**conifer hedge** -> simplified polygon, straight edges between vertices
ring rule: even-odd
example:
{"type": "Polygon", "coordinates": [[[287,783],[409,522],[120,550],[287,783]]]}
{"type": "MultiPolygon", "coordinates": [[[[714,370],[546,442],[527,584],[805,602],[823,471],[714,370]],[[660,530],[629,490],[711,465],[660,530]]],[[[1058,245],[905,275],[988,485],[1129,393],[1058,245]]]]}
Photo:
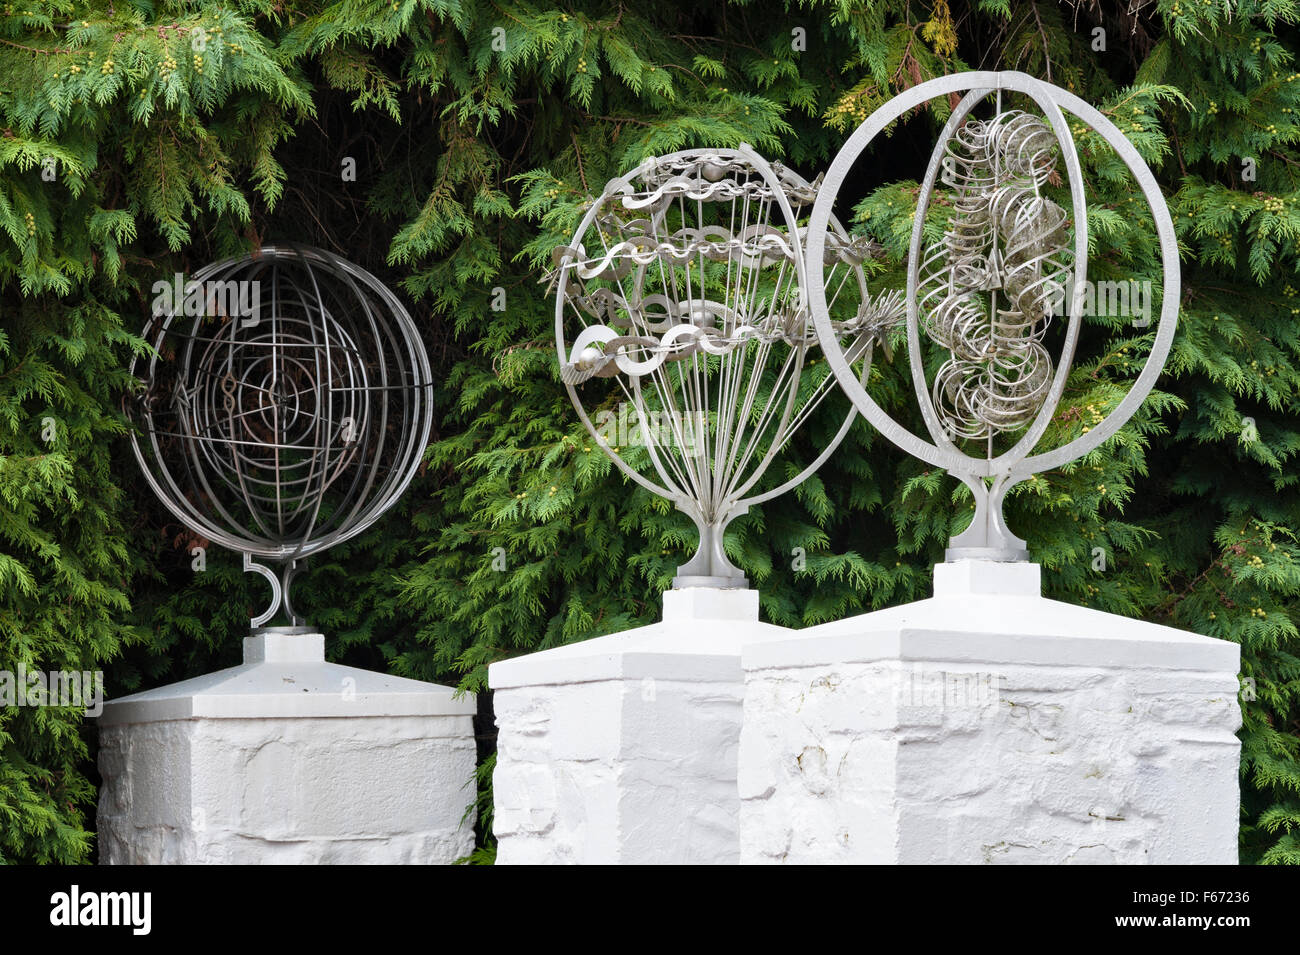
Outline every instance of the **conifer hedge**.
{"type": "MultiPolygon", "coordinates": [[[[853,126],[894,93],[936,75],[967,69],[1020,69],[1072,90],[1102,108],[1133,140],[1164,186],[1182,245],[1181,326],[1167,370],[1143,412],[1098,453],[1018,489],[1008,515],[1042,565],[1049,596],[1236,641],[1255,692],[1243,694],[1241,860],[1300,864],[1300,492],[1295,474],[1300,425],[1297,271],[1300,4],[1289,0],[1107,0],[1100,2],[793,0],[524,3],[513,0],[193,0],[11,0],[0,14],[0,669],[105,669],[109,696],[236,663],[248,613],[267,598],[232,555],[211,551],[201,574],[192,569],[193,539],[140,488],[121,409],[154,282],[266,241],[302,241],[339,251],[404,292],[436,364],[441,414],[422,474],[389,519],[312,565],[294,599],[328,634],[332,659],[483,691],[490,661],[652,621],[660,591],[695,543],[690,522],[621,477],[584,435],[558,383],[544,273],[550,247],[569,238],[587,196],[647,154],[744,141],[811,177],[823,169],[853,126]]],[[[860,424],[817,478],[733,524],[727,550],[761,590],[765,618],[795,628],[929,595],[930,568],[970,511],[960,484],[907,458],[860,424]]],[[[72,708],[0,710],[0,861],[84,862],[93,859],[94,727],[72,708]]],[[[916,179],[942,118],[942,104],[903,123],[879,147],[853,216],[891,255],[878,281],[897,282],[916,179]]],[[[1159,265],[1114,160],[1081,138],[1098,278],[1143,279],[1159,265]]],[[[1150,332],[1099,319],[1091,325],[1058,427],[1074,427],[1113,398],[1113,375],[1150,332]]],[[[833,428],[834,409],[806,430],[789,464],[796,469],[833,428]]],[[[492,762],[488,694],[481,723],[484,788],[492,762]]]]}

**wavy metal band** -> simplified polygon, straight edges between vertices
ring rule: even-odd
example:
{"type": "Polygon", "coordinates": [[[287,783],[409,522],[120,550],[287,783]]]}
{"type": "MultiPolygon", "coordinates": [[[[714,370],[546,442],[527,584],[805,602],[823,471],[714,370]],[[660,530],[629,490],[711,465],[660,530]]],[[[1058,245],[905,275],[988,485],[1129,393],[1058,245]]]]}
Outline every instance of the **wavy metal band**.
{"type": "MultiPolygon", "coordinates": [[[[847,414],[834,437],[810,465],[775,488],[759,493],[754,490],[782,449],[832,388],[829,374],[802,388],[808,350],[819,343],[807,309],[803,219],[817,186],[743,148],[736,150],[693,150],[647,160],[637,170],[611,181],[587,212],[572,242],[555,250],[556,340],[561,376],[581,420],[618,467],[640,485],[675,502],[700,528],[700,549],[678,572],[674,586],[746,586],[744,575],[730,563],[721,545],[728,521],[797,484],[821,465],[846,434],[854,414],[847,414]],[[636,412],[639,434],[657,481],[628,464],[592,424],[577,388],[596,379],[607,380],[636,412]],[[644,423],[665,413],[671,426],[652,430],[644,423]]],[[[847,338],[846,351],[867,370],[874,342],[903,317],[900,296],[868,297],[862,264],[878,247],[852,238],[836,223],[818,256],[833,275],[830,299],[858,300],[856,307],[837,306],[836,333],[847,338]]]]}
{"type": "MultiPolygon", "coordinates": [[[[604,325],[591,325],[575,340],[567,360],[560,363],[561,380],[567,384],[579,384],[593,377],[610,377],[621,372],[634,378],[651,374],[666,361],[679,361],[701,352],[714,355],[724,355],[751,341],[805,348],[817,345],[818,339],[805,312],[800,312],[794,321],[773,322],[758,326],[729,323],[727,330],[715,325],[646,321],[640,327],[665,333],[660,337],[621,334],[604,325]]],[[[878,340],[900,320],[903,311],[901,292],[889,292],[861,306],[854,319],[834,323],[837,334],[878,340]]],[[[709,321],[718,303],[701,303],[716,306],[711,309],[697,309],[696,322],[709,321]]],[[[628,327],[632,323],[615,314],[611,320],[620,327],[628,327]]]]}

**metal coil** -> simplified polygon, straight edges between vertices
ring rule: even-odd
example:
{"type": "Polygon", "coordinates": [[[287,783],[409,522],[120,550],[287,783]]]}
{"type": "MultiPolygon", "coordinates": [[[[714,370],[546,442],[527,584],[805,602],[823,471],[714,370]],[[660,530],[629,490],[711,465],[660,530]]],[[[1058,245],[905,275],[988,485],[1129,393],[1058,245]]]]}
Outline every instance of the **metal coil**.
{"type": "Polygon", "coordinates": [[[951,353],[934,378],[932,397],[949,439],[983,439],[1022,428],[1034,419],[1049,391],[1053,370],[1050,356],[1041,343],[1068,276],[1068,218],[1063,208],[1039,194],[1054,172],[1058,146],[1052,131],[1037,116],[1010,109],[986,121],[968,119],[946,143],[940,180],[952,189],[953,214],[942,238],[928,247],[919,271],[918,300],[923,326],[930,339],[951,353]]]}

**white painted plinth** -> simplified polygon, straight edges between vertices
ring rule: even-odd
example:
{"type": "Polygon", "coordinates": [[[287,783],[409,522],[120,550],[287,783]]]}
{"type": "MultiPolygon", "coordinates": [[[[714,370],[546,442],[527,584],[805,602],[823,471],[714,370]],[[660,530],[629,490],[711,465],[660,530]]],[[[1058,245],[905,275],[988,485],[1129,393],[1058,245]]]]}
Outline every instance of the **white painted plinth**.
{"type": "Polygon", "coordinates": [[[473,696],[455,699],[450,688],[324,662],[322,634],[261,634],[244,639],[244,665],[108,702],[100,719],[99,766],[102,778],[97,824],[101,862],[113,864],[158,863],[447,863],[473,850],[473,815],[464,816],[474,796],[473,696]]]}
{"type": "Polygon", "coordinates": [[[758,622],[758,591],[692,588],[665,592],[663,622],[494,664],[488,669],[499,733],[494,786],[494,830],[498,840],[497,864],[542,863],[734,863],[738,861],[736,768],[742,706],[741,648],[751,642],[788,638],[794,631],[758,622]]]}
{"type": "Polygon", "coordinates": [[[750,646],[743,653],[746,687],[739,767],[741,861],[746,862],[845,863],[1091,863],[1236,864],[1239,816],[1238,645],[1041,598],[1038,565],[965,561],[936,567],[935,598],[809,629],[793,640],[750,646]]]}

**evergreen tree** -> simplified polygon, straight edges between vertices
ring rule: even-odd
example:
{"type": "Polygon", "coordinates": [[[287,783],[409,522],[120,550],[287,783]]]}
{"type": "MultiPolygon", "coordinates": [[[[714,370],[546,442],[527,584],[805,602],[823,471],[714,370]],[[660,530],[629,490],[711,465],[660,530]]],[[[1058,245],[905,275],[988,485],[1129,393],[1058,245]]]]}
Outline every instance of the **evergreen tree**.
{"type": "MultiPolygon", "coordinates": [[[[191,538],[139,488],[119,409],[153,281],[272,239],[332,247],[403,290],[432,350],[444,412],[423,473],[387,520],[309,567],[296,602],[329,633],[332,658],[481,690],[494,659],[651,622],[662,590],[696,542],[690,521],[625,480],[586,436],[558,382],[544,272],[551,247],[568,241],[590,195],[651,153],[746,142],[812,178],[874,107],[919,81],[963,69],[1019,69],[1071,89],[1100,108],[1128,134],[1162,182],[1180,235],[1184,288],[1179,335],[1157,394],[1123,431],[1090,457],[1020,487],[1008,515],[1042,565],[1049,596],[1238,641],[1255,698],[1244,697],[1242,860],[1300,863],[1300,696],[1297,450],[1297,99],[1297,2],[1159,0],[1130,13],[1128,2],[756,0],[716,4],[401,0],[186,2],[37,0],[6,4],[0,17],[0,283],[0,669],[107,668],[109,695],[234,663],[249,610],[266,598],[233,555],[210,554],[204,574],[190,569],[191,538]],[[1107,571],[1092,570],[1095,547],[1107,554],[1107,571]],[[507,570],[492,569],[495,547],[505,548],[507,570]]],[[[969,498],[958,483],[902,455],[862,424],[813,481],[732,524],[727,551],[761,589],[765,619],[799,627],[929,595],[930,567],[969,517],[969,498]],[[807,552],[806,570],[790,568],[794,548],[807,552]]],[[[69,708],[0,711],[0,859],[74,861],[90,858],[93,728],[69,708]]],[[[876,282],[897,284],[916,182],[945,106],[906,119],[878,148],[854,218],[891,256],[876,282]]],[[[1159,261],[1114,158],[1081,135],[1097,278],[1156,276],[1159,261]]],[[[1070,427],[1086,427],[1087,405],[1109,407],[1123,362],[1148,344],[1133,328],[1096,321],[1069,387],[1070,427]]],[[[788,468],[812,458],[841,408],[829,405],[792,448],[788,468]]],[[[886,369],[880,385],[897,415],[907,415],[908,389],[886,369]]]]}

